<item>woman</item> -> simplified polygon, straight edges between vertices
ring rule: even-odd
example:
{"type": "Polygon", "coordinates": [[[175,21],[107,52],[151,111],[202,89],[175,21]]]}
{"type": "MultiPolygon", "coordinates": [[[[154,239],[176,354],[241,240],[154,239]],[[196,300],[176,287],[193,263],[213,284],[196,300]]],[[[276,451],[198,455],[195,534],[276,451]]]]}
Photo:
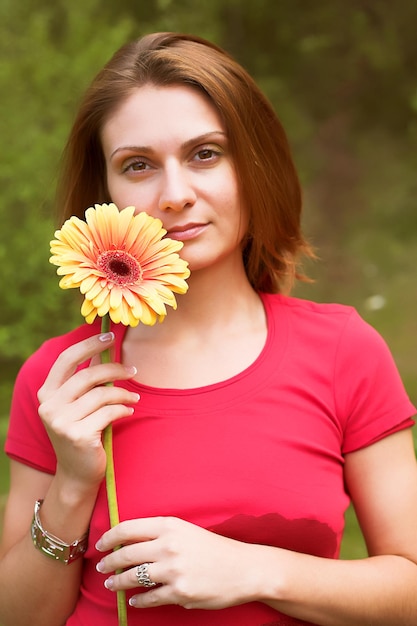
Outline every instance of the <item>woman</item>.
{"type": "Polygon", "coordinates": [[[267,625],[316,624],[324,626],[370,625],[411,626],[417,622],[417,473],[410,429],[414,412],[384,341],[348,306],[314,304],[284,295],[296,276],[299,256],[312,254],[300,231],[300,189],[285,134],[272,109],[245,71],[217,47],[196,37],[165,33],[150,35],[121,49],[93,82],[81,106],[69,140],[61,190],[66,218],[97,202],[114,202],[120,207],[131,205],[161,219],[170,237],[184,242],[182,253],[191,270],[189,289],[161,326],[115,327],[102,336],[97,325],[82,327],[46,343],[24,365],[17,379],[6,451],[11,456],[11,486],[5,519],[0,568],[0,622],[4,625],[117,624],[116,590],[127,590],[129,625],[267,625]],[[105,457],[100,435],[110,422],[114,431],[114,452],[121,523],[109,531],[104,475],[105,457]],[[369,551],[369,559],[338,561],[344,513],[352,498],[369,551]],[[42,551],[42,529],[62,542],[66,558],[48,559],[42,551]],[[112,346],[116,363],[98,365],[98,355],[112,346]],[[36,504],[35,538],[29,531],[36,504]]]}

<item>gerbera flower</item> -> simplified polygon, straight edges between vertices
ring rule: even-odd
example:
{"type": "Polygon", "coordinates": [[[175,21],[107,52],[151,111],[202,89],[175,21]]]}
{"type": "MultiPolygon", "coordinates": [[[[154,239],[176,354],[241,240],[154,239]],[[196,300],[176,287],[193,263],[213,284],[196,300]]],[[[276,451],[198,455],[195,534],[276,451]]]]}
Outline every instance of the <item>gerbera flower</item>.
{"type": "Polygon", "coordinates": [[[184,294],[188,288],[186,281],[190,273],[187,262],[181,259],[178,253],[184,243],[165,238],[166,232],[161,221],[143,212],[134,215],[135,208],[131,206],[119,211],[114,203],[87,208],[84,221],[73,215],[55,234],[55,239],[51,241],[51,263],[58,266],[57,274],[63,276],[59,284],[62,289],[79,288],[85,298],[80,311],[87,322],[92,323],[97,316],[102,317],[108,313],[113,322],[133,326],[140,322],[150,325],[163,320],[167,313],[165,304],[175,309],[177,305],[174,293],[184,294]]]}

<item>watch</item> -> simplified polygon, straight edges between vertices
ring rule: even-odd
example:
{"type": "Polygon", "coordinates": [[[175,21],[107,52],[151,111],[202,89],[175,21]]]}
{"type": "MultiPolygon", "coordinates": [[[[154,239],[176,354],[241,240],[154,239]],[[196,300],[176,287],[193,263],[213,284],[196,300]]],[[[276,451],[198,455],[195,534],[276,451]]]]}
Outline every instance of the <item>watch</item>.
{"type": "Polygon", "coordinates": [[[34,514],[31,527],[31,536],[35,547],[46,555],[65,564],[69,564],[82,556],[86,551],[88,543],[88,531],[84,536],[70,544],[66,543],[47,531],[43,529],[39,516],[39,512],[44,500],[39,500],[35,502],[34,514]]]}

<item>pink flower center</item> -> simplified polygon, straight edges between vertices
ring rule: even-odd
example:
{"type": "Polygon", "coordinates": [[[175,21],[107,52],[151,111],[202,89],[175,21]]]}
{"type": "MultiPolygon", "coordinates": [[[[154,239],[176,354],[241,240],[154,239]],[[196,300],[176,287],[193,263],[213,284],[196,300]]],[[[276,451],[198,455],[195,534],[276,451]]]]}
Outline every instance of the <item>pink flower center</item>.
{"type": "Polygon", "coordinates": [[[107,250],[99,255],[97,262],[98,268],[104,272],[108,280],[120,286],[125,285],[134,284],[142,278],[142,269],[137,259],[127,252],[122,250],[107,250]]]}

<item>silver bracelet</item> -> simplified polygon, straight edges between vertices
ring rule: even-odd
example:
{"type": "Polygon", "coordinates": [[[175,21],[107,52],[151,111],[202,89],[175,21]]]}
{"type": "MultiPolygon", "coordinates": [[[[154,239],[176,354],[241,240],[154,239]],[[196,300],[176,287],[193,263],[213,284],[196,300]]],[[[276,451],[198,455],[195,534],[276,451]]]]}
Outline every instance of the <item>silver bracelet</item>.
{"type": "Polygon", "coordinates": [[[69,564],[76,560],[86,552],[88,541],[88,531],[84,536],[70,544],[63,541],[45,530],[42,526],[39,516],[39,511],[44,500],[39,500],[35,502],[34,514],[31,529],[31,536],[35,547],[46,555],[65,564],[69,564]]]}

